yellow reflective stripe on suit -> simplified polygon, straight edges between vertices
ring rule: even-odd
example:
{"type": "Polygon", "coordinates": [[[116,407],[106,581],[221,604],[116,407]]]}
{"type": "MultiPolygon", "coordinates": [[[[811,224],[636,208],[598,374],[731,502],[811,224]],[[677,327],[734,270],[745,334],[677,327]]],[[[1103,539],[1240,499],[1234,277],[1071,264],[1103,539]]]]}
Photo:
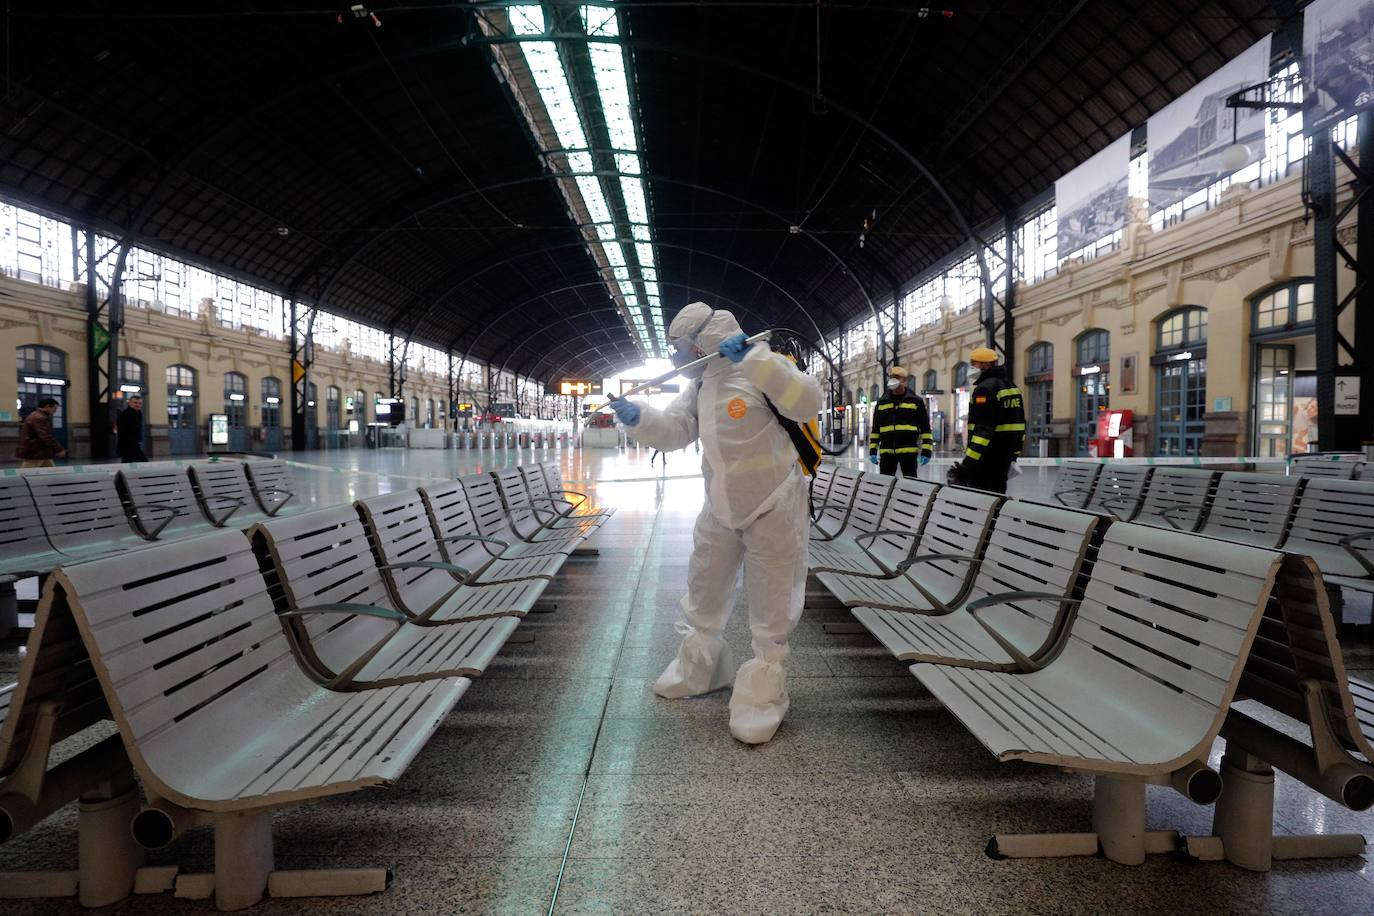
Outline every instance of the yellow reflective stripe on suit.
{"type": "Polygon", "coordinates": [[[994,427],[994,432],[1024,432],[1026,428],[1026,423],[1010,423],[1008,424],[1000,424],[994,427]]]}
{"type": "Polygon", "coordinates": [[[914,454],[921,450],[917,447],[903,447],[899,448],[878,448],[878,455],[891,455],[914,454]]]}
{"type": "Polygon", "coordinates": [[[916,425],[906,424],[897,424],[895,425],[885,425],[880,427],[877,432],[911,431],[915,432],[919,429],[916,425]]]}
{"type": "Polygon", "coordinates": [[[982,458],[982,453],[972,448],[968,448],[965,453],[967,458],[974,460],[978,460],[982,458]]]}
{"type": "Polygon", "coordinates": [[[1006,397],[1018,397],[1022,395],[1019,388],[1012,387],[1012,388],[1001,389],[996,394],[996,396],[999,400],[1006,397]]]}
{"type": "Polygon", "coordinates": [[[982,446],[986,446],[991,444],[991,440],[979,435],[972,435],[970,438],[972,443],[982,446]]]}

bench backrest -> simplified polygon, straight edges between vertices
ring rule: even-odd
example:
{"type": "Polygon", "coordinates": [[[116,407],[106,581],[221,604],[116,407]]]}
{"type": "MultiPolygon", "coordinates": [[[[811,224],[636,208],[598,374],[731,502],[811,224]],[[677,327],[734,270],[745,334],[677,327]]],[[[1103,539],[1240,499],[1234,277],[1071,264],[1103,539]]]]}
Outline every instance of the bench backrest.
{"type": "Polygon", "coordinates": [[[1351,455],[1337,455],[1303,456],[1295,458],[1290,469],[1290,475],[1295,476],[1315,478],[1355,479],[1361,467],[1362,457],[1352,453],[1351,455]]]}
{"type": "Polygon", "coordinates": [[[561,511],[567,507],[562,504],[554,504],[538,501],[554,497],[542,465],[535,465],[523,465],[518,468],[524,479],[527,492],[534,505],[542,511],[561,511]]]}
{"type": "Polygon", "coordinates": [[[203,773],[187,773],[201,748],[185,746],[184,734],[224,733],[228,748],[251,754],[251,747],[236,743],[264,724],[257,717],[268,711],[244,708],[235,701],[235,689],[281,665],[295,665],[253,550],[241,531],[228,529],[197,538],[170,542],[142,551],[136,571],[116,557],[65,567],[56,573],[51,587],[53,606],[70,609],[86,641],[129,752],[144,779],[154,779],[153,789],[165,793],[160,777],[200,783],[203,773]]]}
{"type": "Polygon", "coordinates": [[[1200,533],[1215,537],[1263,547],[1277,547],[1283,539],[1302,478],[1250,472],[1225,472],[1220,478],[1200,533]]]}
{"type": "MultiPolygon", "coordinates": [[[[1320,726],[1324,723],[1311,723],[1303,683],[1316,683],[1315,698],[1337,740],[1368,759],[1374,759],[1374,749],[1364,728],[1374,729],[1374,721],[1361,721],[1361,713],[1369,717],[1369,703],[1357,710],[1322,576],[1309,558],[1289,554],[1278,577],[1276,588],[1277,601],[1271,602],[1264,615],[1240,684],[1243,694],[1298,721],[1320,726]]],[[[1368,693],[1368,684],[1359,688],[1368,693]]]]}
{"type": "Polygon", "coordinates": [[[60,552],[77,552],[108,544],[113,550],[120,545],[130,545],[143,540],[133,528],[117,490],[113,474],[97,473],[31,476],[25,478],[49,541],[60,552]]]}
{"type": "MultiPolygon", "coordinates": [[[[436,541],[421,495],[415,490],[406,490],[358,501],[357,505],[366,523],[376,551],[385,565],[412,562],[446,562],[436,541]]],[[[453,575],[440,569],[418,567],[382,571],[396,599],[414,614],[423,614],[447,597],[458,584],[453,575]]]]}
{"type": "MultiPolygon", "coordinates": [[[[1014,591],[1050,592],[1067,595],[1073,591],[1100,518],[1086,511],[1066,509],[1027,501],[1008,500],[999,507],[969,598],[1014,591]]],[[[1032,618],[1052,621],[1058,608],[1053,603],[1041,601],[1015,605],[1016,609],[1032,618]]]]}
{"type": "MultiPolygon", "coordinates": [[[[921,532],[917,555],[942,554],[964,557],[978,557],[982,555],[998,506],[1005,498],[986,491],[945,485],[935,496],[921,532]]],[[[928,591],[942,599],[953,600],[962,592],[965,583],[969,582],[973,568],[970,563],[956,560],[938,560],[916,564],[910,570],[928,591]]]]}
{"type": "Polygon", "coordinates": [[[466,495],[469,508],[481,535],[508,540],[512,538],[509,522],[496,480],[488,474],[476,474],[462,477],[458,481],[466,495]]]}
{"type": "Polygon", "coordinates": [[[9,558],[46,553],[52,549],[43,526],[32,494],[23,476],[0,476],[0,556],[9,558]]]}
{"type": "Polygon", "coordinates": [[[164,506],[177,516],[162,532],[161,538],[166,539],[183,531],[210,527],[202,514],[185,468],[160,464],[155,466],[149,465],[122,468],[117,475],[118,486],[122,488],[127,497],[135,524],[144,533],[154,530],[165,520],[165,514],[157,509],[164,506]]]}
{"type": "Polygon", "coordinates": [[[531,503],[530,493],[519,467],[512,467],[491,472],[504,506],[520,521],[538,526],[540,519],[533,510],[537,509],[544,510],[545,506],[534,507],[531,503]]]}
{"type": "Polygon", "coordinates": [[[849,537],[859,534],[879,530],[887,503],[897,479],[886,475],[868,473],[862,475],[856,488],[847,523],[843,533],[849,537]]]}
{"type": "Polygon", "coordinates": [[[242,463],[238,461],[206,462],[189,462],[187,470],[193,489],[204,511],[211,515],[222,515],[232,504],[240,506],[231,517],[232,522],[242,524],[260,517],[242,463]]]}
{"type": "Polygon", "coordinates": [[[849,468],[838,468],[834,474],[825,499],[816,503],[816,521],[827,531],[832,533],[843,527],[857,490],[861,471],[849,468]]]}
{"type": "Polygon", "coordinates": [[[1134,521],[1150,526],[1190,532],[1197,530],[1205,514],[1220,472],[1200,468],[1180,467],[1157,467],[1149,480],[1141,507],[1134,521]]]}
{"type": "MultiPolygon", "coordinates": [[[[269,512],[280,503],[284,502],[296,492],[290,469],[286,461],[279,459],[258,459],[242,462],[252,492],[258,504],[264,512],[269,512]]],[[[295,501],[301,502],[298,496],[295,501]]]]}
{"type": "Polygon", "coordinates": [[[1069,638],[1070,643],[1093,650],[1074,664],[1092,660],[1093,669],[1084,676],[1141,684],[1142,703],[1149,694],[1159,703],[1165,696],[1177,729],[1167,735],[1141,733],[1141,747],[1117,748],[1120,753],[1178,760],[1180,765],[1206,752],[1221,723],[1240,677],[1241,668],[1272,590],[1283,555],[1271,550],[1128,523],[1113,523],[1106,531],[1069,638]]]}
{"type": "Polygon", "coordinates": [[[1057,501],[1064,505],[1074,508],[1083,508],[1092,494],[1093,487],[1104,465],[1098,462],[1077,462],[1069,461],[1059,466],[1054,489],[1057,501]]]}
{"type": "Polygon", "coordinates": [[[439,540],[439,548],[445,560],[469,569],[476,575],[495,557],[505,549],[499,544],[485,544],[476,541],[444,540],[461,536],[484,536],[471,509],[465,489],[458,480],[422,486],[419,491],[433,530],[439,540]]]}
{"type": "Polygon", "coordinates": [[[887,502],[877,530],[907,532],[900,535],[890,534],[867,540],[870,551],[892,567],[908,556],[915,541],[919,538],[935,498],[941,487],[931,482],[904,478],[896,481],[887,502]]]}
{"type": "MultiPolygon", "coordinates": [[[[1374,481],[1359,481],[1324,478],[1307,479],[1299,497],[1289,532],[1282,546],[1285,551],[1313,557],[1324,576],[1369,577],[1369,572],[1356,557],[1339,544],[1342,539],[1364,532],[1374,533],[1374,481]]],[[[1353,542],[1350,547],[1374,564],[1374,534],[1369,538],[1353,542]]]]}
{"type": "Polygon", "coordinates": [[[1144,492],[1154,469],[1146,465],[1132,465],[1109,463],[1104,465],[1096,480],[1087,509],[1109,515],[1120,520],[1130,521],[1139,510],[1144,492]]]}
{"type": "Polygon", "coordinates": [[[821,463],[817,465],[811,495],[812,500],[815,505],[819,505],[825,500],[832,482],[836,468],[834,464],[828,463],[823,459],[821,463]]]}

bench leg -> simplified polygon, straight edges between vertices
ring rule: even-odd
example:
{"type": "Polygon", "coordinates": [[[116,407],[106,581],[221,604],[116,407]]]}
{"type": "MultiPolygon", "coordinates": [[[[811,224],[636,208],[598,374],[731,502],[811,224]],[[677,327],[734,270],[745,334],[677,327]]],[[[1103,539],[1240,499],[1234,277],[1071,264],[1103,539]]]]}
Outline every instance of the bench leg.
{"type": "Polygon", "coordinates": [[[17,595],[13,581],[0,581],[0,638],[5,638],[18,628],[18,606],[17,595]]]}
{"type": "Polygon", "coordinates": [[[589,547],[577,547],[571,553],[571,557],[594,557],[600,554],[599,548],[589,547]]]}
{"type": "Polygon", "coordinates": [[[1093,833],[997,835],[988,843],[987,854],[994,858],[1026,858],[1092,856],[1100,852],[1107,858],[1120,864],[1143,865],[1147,854],[1173,852],[1179,848],[1180,838],[1175,831],[1146,831],[1145,826],[1145,803],[1146,783],[1142,781],[1099,775],[1095,779],[1093,833]]]}
{"type": "Polygon", "coordinates": [[[1273,828],[1274,793],[1274,772],[1267,763],[1229,742],[1220,767],[1225,787],[1216,805],[1213,824],[1213,835],[1208,837],[1191,837],[1186,840],[1186,852],[1193,858],[1203,861],[1225,860],[1246,870],[1262,872],[1269,871],[1275,859],[1352,857],[1365,852],[1364,837],[1353,834],[1340,834],[1313,836],[1275,836],[1273,828]]]}
{"type": "Polygon", "coordinates": [[[222,911],[232,911],[252,906],[264,896],[274,864],[271,811],[255,811],[239,814],[227,814],[215,822],[214,884],[216,907],[222,911]]]}
{"type": "Polygon", "coordinates": [[[82,797],[78,806],[78,836],[79,902],[84,907],[101,907],[120,901],[133,892],[137,870],[143,865],[145,851],[134,841],[128,825],[140,807],[139,792],[131,778],[124,778],[110,786],[110,792],[92,793],[82,797]]]}

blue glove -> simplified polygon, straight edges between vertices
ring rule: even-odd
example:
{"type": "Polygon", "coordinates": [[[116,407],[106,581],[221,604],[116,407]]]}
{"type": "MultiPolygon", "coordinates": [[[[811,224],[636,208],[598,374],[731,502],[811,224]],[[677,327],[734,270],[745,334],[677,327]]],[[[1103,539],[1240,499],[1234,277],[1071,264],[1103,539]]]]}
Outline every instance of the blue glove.
{"type": "Polygon", "coordinates": [[[870,463],[874,465],[879,465],[879,460],[878,456],[874,455],[870,455],[869,458],[870,463]]]}
{"type": "Polygon", "coordinates": [[[929,463],[931,459],[930,455],[922,454],[918,457],[918,467],[923,467],[929,463]]]}
{"type": "Polygon", "coordinates": [[[641,412],[639,406],[633,402],[625,399],[616,399],[609,402],[610,407],[623,426],[635,426],[639,421],[641,412]]]}
{"type": "Polygon", "coordinates": [[[741,332],[721,342],[719,346],[719,353],[737,365],[742,361],[750,345],[745,334],[741,332]]]}

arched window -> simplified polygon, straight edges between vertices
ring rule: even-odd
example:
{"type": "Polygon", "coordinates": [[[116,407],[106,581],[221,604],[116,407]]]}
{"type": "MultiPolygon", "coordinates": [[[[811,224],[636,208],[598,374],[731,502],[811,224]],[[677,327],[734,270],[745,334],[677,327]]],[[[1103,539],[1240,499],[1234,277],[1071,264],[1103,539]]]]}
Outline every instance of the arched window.
{"type": "Polygon", "coordinates": [[[954,368],[952,374],[952,388],[956,389],[966,387],[969,382],[969,365],[964,362],[959,362],[954,368]]]}
{"type": "Polygon", "coordinates": [[[142,361],[129,357],[119,357],[117,363],[117,382],[118,390],[125,400],[134,395],[145,395],[147,391],[147,367],[142,361]]]}
{"type": "Polygon", "coordinates": [[[1163,456],[1200,455],[1205,430],[1207,311],[1202,307],[1186,306],[1167,313],[1157,323],[1155,354],[1150,358],[1156,372],[1156,454],[1163,456]]]}
{"type": "Polygon", "coordinates": [[[1271,287],[1252,298],[1252,337],[1270,338],[1295,336],[1315,332],[1314,285],[1312,279],[1300,279],[1287,282],[1271,287]]]}
{"type": "Polygon", "coordinates": [[[1033,344],[1027,351],[1026,395],[1027,399],[1027,450],[1030,455],[1041,454],[1038,443],[1049,439],[1053,410],[1053,344],[1046,342],[1033,344]]]}
{"type": "Polygon", "coordinates": [[[1110,386],[1110,336],[1106,330],[1094,329],[1082,333],[1075,339],[1075,376],[1078,386],[1075,409],[1075,455],[1088,456],[1090,443],[1097,438],[1098,415],[1108,409],[1110,386]]]}
{"type": "Polygon", "coordinates": [[[954,367],[951,374],[951,403],[954,420],[954,434],[957,447],[961,448],[965,440],[970,394],[969,387],[969,365],[965,362],[959,362],[954,367]]]}
{"type": "Polygon", "coordinates": [[[420,409],[418,396],[412,396],[409,410],[405,417],[408,428],[415,428],[419,426],[420,420],[419,413],[420,409]]]}
{"type": "Polygon", "coordinates": [[[348,416],[350,432],[361,432],[368,422],[368,403],[366,391],[359,389],[354,392],[351,408],[348,416]]]}
{"type": "Polygon", "coordinates": [[[166,368],[165,377],[167,389],[167,408],[170,452],[174,455],[199,453],[197,429],[197,373],[192,367],[184,365],[174,365],[166,368]]]}
{"type": "Polygon", "coordinates": [[[425,420],[425,428],[434,428],[435,424],[435,400],[431,398],[427,400],[427,412],[425,420]]]}
{"type": "Polygon", "coordinates": [[[938,390],[938,374],[936,370],[932,368],[927,370],[924,374],[923,385],[923,391],[929,392],[938,390]]]}
{"type": "Polygon", "coordinates": [[[17,412],[20,419],[36,408],[39,401],[51,397],[59,403],[52,417],[52,432],[65,449],[69,445],[65,419],[67,391],[69,385],[66,354],[62,351],[51,347],[39,345],[26,345],[16,348],[17,370],[17,412]]]}

